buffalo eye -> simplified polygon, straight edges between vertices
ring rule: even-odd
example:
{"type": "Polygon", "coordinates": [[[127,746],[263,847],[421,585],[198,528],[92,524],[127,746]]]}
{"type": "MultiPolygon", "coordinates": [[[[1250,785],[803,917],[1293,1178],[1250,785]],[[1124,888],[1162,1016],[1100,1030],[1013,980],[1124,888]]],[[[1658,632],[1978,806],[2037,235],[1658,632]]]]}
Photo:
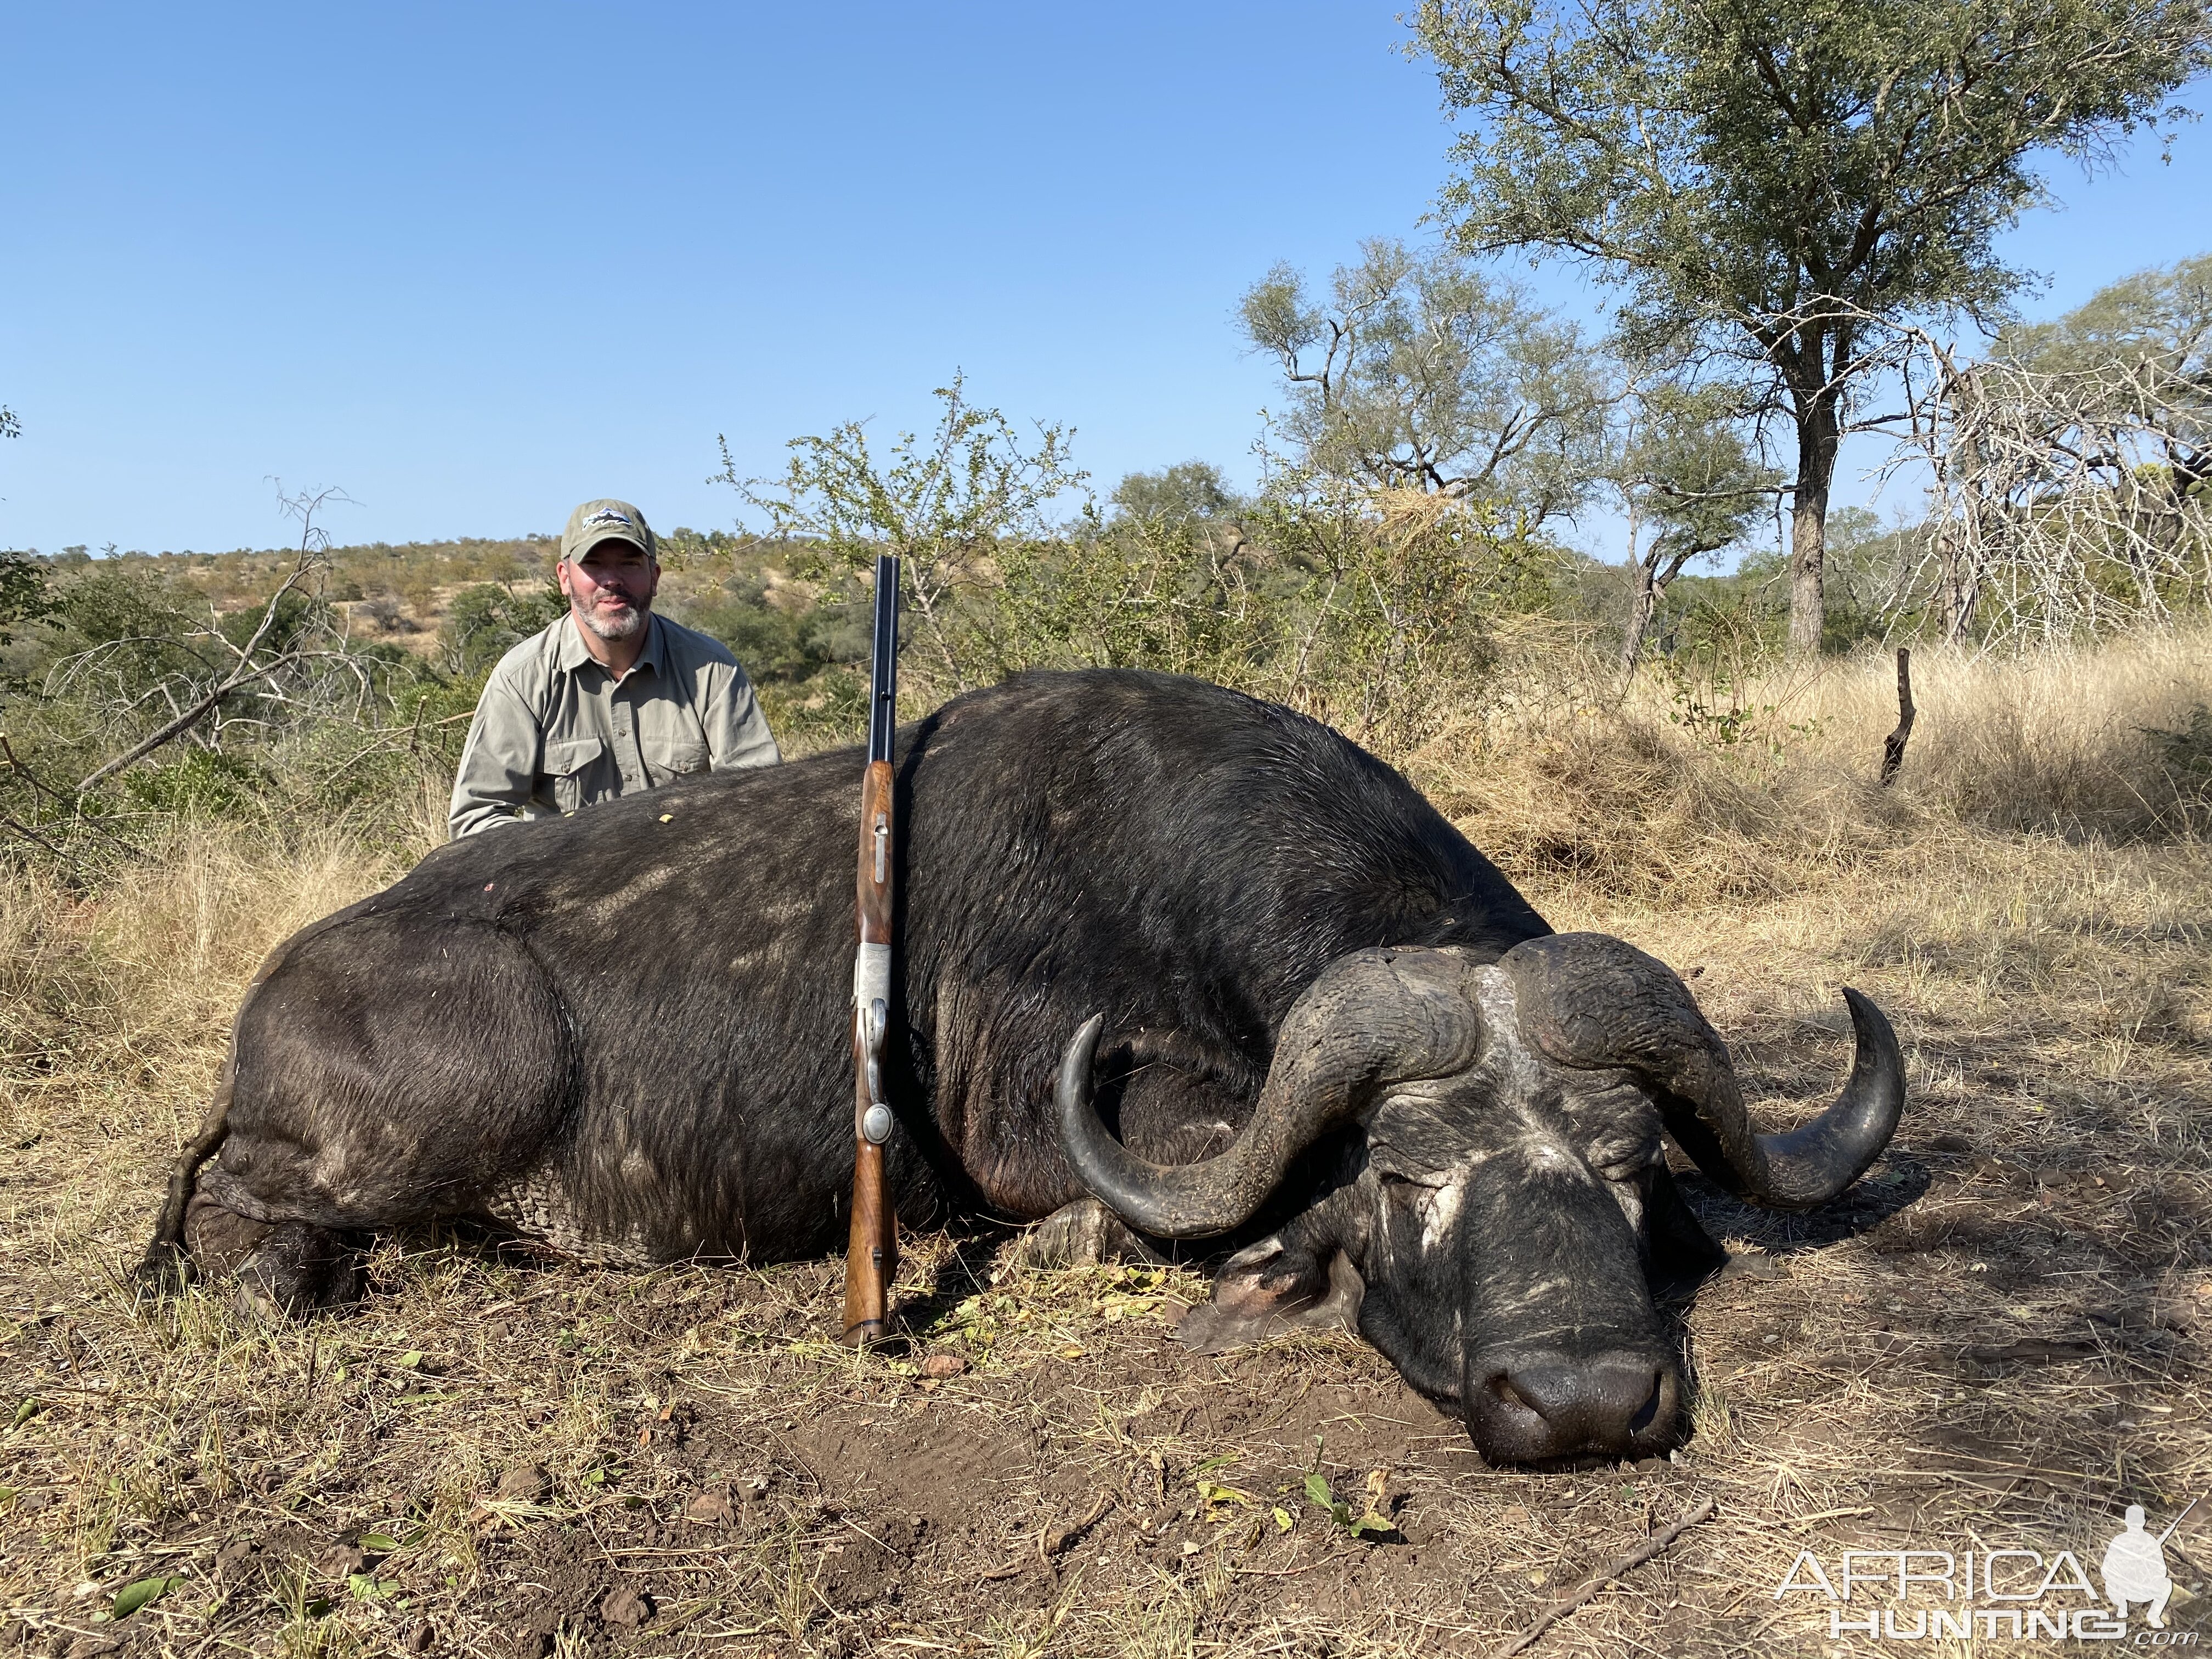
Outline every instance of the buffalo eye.
{"type": "Polygon", "coordinates": [[[1394,1169],[1375,1165],[1375,1172],[1381,1184],[1387,1189],[1395,1190],[1416,1196],[1432,1193],[1444,1183],[1439,1177],[1408,1175],[1394,1169]]]}
{"type": "Polygon", "coordinates": [[[1376,1172],[1379,1184],[1387,1200],[1419,1209],[1425,1206],[1433,1196],[1434,1188],[1431,1184],[1393,1170],[1378,1169],[1376,1172]]]}

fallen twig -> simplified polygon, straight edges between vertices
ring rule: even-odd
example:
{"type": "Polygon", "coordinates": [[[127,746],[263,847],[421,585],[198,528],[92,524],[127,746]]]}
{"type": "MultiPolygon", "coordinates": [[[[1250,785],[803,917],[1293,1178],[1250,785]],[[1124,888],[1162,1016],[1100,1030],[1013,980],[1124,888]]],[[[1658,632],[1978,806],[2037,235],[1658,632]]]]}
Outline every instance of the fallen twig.
{"type": "Polygon", "coordinates": [[[1230,1569],[1237,1577],[1287,1577],[1299,1576],[1365,1553],[1366,1548],[1355,1548],[1338,1552],[1296,1568],[1269,1570],[1238,1566],[1230,1569]]]}
{"type": "MultiPolygon", "coordinates": [[[[33,816],[35,819],[39,797],[52,800],[57,806],[71,809],[72,821],[78,827],[88,829],[128,853],[137,855],[141,849],[83,813],[82,799],[74,799],[46,782],[17,757],[7,735],[0,732],[0,759],[4,759],[9,769],[29,785],[33,795],[33,816]]],[[[68,855],[12,817],[8,824],[64,858],[68,855]]],[[[51,823],[38,828],[53,828],[51,823]]]]}
{"type": "Polygon", "coordinates": [[[1613,1563],[1572,1593],[1550,1605],[1521,1636],[1498,1650],[1494,1659],[1507,1659],[1533,1645],[1552,1626],[1597,1595],[1607,1584],[1621,1578],[1668,1549],[1686,1529],[1713,1516],[1717,1504],[1710,1495],[1685,1515],[1613,1563]]]}
{"type": "Polygon", "coordinates": [[[1115,1499],[1110,1492],[1102,1493],[1096,1504],[1087,1515],[1063,1528],[1048,1529],[1040,1534],[1042,1550],[1047,1558],[1058,1554],[1097,1523],[1115,1499]]]}
{"type": "MultiPolygon", "coordinates": [[[[1051,1559],[1098,1522],[1114,1500],[1111,1493],[1103,1493],[1089,1514],[1063,1528],[1040,1528],[1035,1540],[1039,1564],[1047,1573],[1055,1572],[1051,1559]]],[[[978,1583],[996,1582],[1014,1577],[1030,1567],[1026,1550],[1005,1565],[978,1575],[978,1583]]]]}
{"type": "Polygon", "coordinates": [[[11,770],[26,781],[35,795],[43,795],[53,800],[59,805],[68,805],[69,799],[40,779],[16,757],[7,734],[0,732],[0,757],[3,757],[11,770]]]}

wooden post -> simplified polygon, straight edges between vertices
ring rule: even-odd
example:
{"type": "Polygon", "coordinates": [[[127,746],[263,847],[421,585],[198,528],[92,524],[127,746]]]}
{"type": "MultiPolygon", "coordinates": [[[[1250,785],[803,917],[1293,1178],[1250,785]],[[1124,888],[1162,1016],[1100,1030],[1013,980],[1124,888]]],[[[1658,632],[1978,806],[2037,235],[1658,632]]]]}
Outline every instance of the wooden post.
{"type": "Polygon", "coordinates": [[[1886,788],[1892,783],[1900,769],[1916,714],[1911,688],[1909,649],[1900,647],[1897,652],[1897,678],[1899,717],[1898,725],[1885,740],[1878,784],[1886,788]]]}

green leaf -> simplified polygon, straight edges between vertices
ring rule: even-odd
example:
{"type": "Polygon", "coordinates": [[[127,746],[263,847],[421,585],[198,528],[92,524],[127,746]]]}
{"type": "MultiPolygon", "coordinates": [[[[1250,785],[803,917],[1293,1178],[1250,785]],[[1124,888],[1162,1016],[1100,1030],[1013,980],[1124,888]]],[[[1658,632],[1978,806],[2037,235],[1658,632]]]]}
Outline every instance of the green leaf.
{"type": "Polygon", "coordinates": [[[349,1574],[347,1582],[349,1593],[358,1601],[372,1602],[391,1600],[392,1594],[392,1590],[379,1582],[373,1575],[366,1573],[349,1574]]]}
{"type": "Polygon", "coordinates": [[[1333,1523],[1355,1540],[1367,1533],[1387,1533],[1393,1529],[1394,1523],[1386,1516],[1378,1514],[1371,1503],[1364,1512],[1355,1516],[1349,1504],[1335,1497],[1326,1480],[1316,1472],[1306,1476],[1305,1492],[1310,1501],[1327,1513],[1333,1523]]]}
{"type": "Polygon", "coordinates": [[[14,1414],[9,1425],[10,1431],[19,1428],[43,1409],[43,1403],[34,1397],[27,1397],[20,1403],[14,1414]]]}
{"type": "Polygon", "coordinates": [[[372,1553],[390,1553],[402,1547],[398,1540],[388,1534],[380,1532],[370,1532],[362,1535],[360,1540],[361,1547],[372,1553]]]}
{"type": "Polygon", "coordinates": [[[1278,1504],[1271,1509],[1273,1517],[1279,1530],[1285,1533],[1291,1529],[1294,1524],[1293,1517],[1286,1510],[1278,1504]]]}
{"type": "Polygon", "coordinates": [[[115,1596],[112,1615],[117,1620],[126,1618],[157,1600],[169,1590],[181,1586],[185,1581],[181,1577],[155,1577],[137,1581],[127,1585],[115,1596]]]}
{"type": "Polygon", "coordinates": [[[411,1350],[400,1355],[393,1363],[400,1369],[411,1370],[417,1368],[421,1365],[425,1356],[422,1350],[411,1350]]]}

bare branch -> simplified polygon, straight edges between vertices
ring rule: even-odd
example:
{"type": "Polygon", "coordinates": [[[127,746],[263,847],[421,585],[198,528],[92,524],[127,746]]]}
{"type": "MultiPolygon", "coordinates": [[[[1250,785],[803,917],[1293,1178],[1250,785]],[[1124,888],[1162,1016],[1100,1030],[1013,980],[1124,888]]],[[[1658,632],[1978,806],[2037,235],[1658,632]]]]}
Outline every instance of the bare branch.
{"type": "Polygon", "coordinates": [[[295,498],[279,497],[286,511],[302,521],[301,550],[295,567],[268,599],[257,627],[243,648],[234,647],[238,661],[232,672],[147,738],[120,756],[101,764],[76,786],[79,795],[188,731],[232,694],[291,666],[299,653],[289,651],[256,668],[252,662],[278,622],[285,597],[297,592],[310,576],[325,568],[329,535],[313,524],[313,512],[327,501],[347,499],[341,491],[331,489],[295,498]]]}

